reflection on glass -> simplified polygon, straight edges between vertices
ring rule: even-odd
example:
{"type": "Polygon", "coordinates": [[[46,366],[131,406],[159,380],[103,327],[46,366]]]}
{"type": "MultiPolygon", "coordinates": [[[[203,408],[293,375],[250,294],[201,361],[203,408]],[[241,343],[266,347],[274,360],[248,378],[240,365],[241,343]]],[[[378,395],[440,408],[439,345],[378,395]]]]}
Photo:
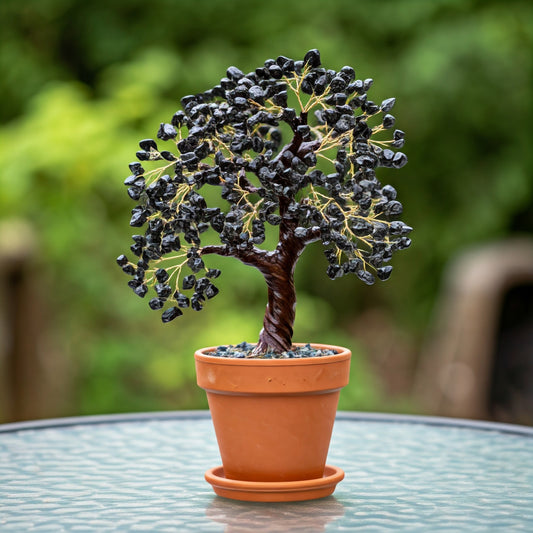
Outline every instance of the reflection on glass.
{"type": "Polygon", "coordinates": [[[262,503],[242,502],[216,497],[206,511],[206,516],[213,521],[226,524],[225,533],[248,533],[256,529],[264,533],[290,532],[317,533],[324,532],[326,525],[344,515],[344,507],[333,495],[329,497],[317,500],[303,502],[271,503],[262,503]]]}

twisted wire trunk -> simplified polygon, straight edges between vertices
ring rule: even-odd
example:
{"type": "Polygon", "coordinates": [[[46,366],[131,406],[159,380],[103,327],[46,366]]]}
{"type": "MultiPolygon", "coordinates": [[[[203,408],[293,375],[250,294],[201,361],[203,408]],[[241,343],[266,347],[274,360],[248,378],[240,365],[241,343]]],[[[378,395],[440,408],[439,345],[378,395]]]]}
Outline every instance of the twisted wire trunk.
{"type": "Polygon", "coordinates": [[[286,270],[282,267],[273,268],[264,274],[268,289],[268,301],[264,317],[263,326],[259,336],[259,340],[252,355],[262,354],[268,350],[279,352],[289,351],[292,345],[293,327],[295,318],[296,296],[294,284],[294,265],[290,270],[286,270]]]}
{"type": "Polygon", "coordinates": [[[259,268],[265,279],[268,290],[268,302],[266,307],[262,329],[260,333],[258,342],[251,355],[257,355],[262,354],[269,350],[273,350],[279,353],[290,350],[292,345],[293,327],[295,318],[296,296],[294,281],[294,273],[297,261],[306,245],[304,241],[295,238],[291,222],[283,222],[280,229],[280,240],[276,252],[271,255],[268,262],[259,268]]]}

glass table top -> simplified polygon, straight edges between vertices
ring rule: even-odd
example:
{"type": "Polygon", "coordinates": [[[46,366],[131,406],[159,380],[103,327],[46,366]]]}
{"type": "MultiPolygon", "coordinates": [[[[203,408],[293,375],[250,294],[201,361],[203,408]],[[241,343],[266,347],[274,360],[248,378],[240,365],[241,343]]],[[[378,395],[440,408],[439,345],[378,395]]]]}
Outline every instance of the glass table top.
{"type": "Polygon", "coordinates": [[[346,475],[332,496],[315,501],[287,503],[253,503],[228,500],[215,496],[204,478],[204,471],[221,463],[210,418],[207,412],[178,412],[55,420],[0,426],[0,531],[134,531],[271,532],[384,531],[533,531],[533,428],[431,418],[339,413],[334,430],[327,463],[343,468],[346,475]]]}

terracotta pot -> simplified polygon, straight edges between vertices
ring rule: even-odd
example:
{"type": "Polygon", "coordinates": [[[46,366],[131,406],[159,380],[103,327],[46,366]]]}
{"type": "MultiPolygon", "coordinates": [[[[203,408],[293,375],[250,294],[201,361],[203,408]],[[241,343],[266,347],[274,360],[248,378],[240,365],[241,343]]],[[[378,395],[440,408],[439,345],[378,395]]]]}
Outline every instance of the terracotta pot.
{"type": "Polygon", "coordinates": [[[327,455],[339,397],[340,389],[348,383],[351,352],[345,348],[314,343],[315,348],[334,349],[338,354],[330,356],[295,359],[242,359],[214,357],[208,354],[216,348],[205,348],[196,352],[195,356],[198,385],[206,391],[223,465],[223,477],[229,480],[261,482],[288,482],[306,480],[315,480],[324,476],[327,455]]]}

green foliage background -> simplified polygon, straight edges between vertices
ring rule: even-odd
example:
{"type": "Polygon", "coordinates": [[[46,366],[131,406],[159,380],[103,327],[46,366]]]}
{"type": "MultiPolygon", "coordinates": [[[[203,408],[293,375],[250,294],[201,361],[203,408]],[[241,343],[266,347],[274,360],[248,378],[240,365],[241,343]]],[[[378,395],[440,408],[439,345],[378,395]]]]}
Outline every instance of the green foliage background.
{"type": "Polygon", "coordinates": [[[281,54],[300,59],[309,48],[319,48],[325,65],[337,69],[349,63],[360,78],[374,77],[373,100],[396,96],[397,126],[406,131],[409,165],[399,172],[381,173],[381,180],[395,185],[405,209],[403,219],[415,228],[412,248],[394,259],[395,272],[388,283],[368,288],[354,278],[331,281],[325,277],[326,262],[318,245],[307,250],[297,268],[298,303],[295,340],[349,345],[355,352],[352,383],[343,396],[342,409],[404,409],[384,402],[385,392],[371,369],[369,357],[350,333],[350,325],[365,308],[382,307],[417,345],[427,327],[443,269],[453,255],[474,244],[532,231],[531,96],[532,4],[526,1],[436,0],[328,0],[272,0],[265,2],[218,0],[90,0],[3,0],[0,4],[0,217],[30,220],[39,238],[39,278],[50,309],[49,327],[58,351],[70,359],[75,387],[60,414],[205,407],[204,394],[195,387],[192,353],[196,347],[255,340],[261,325],[266,291],[260,274],[228,258],[209,258],[211,264],[222,269],[221,294],[199,314],[188,313],[168,326],[125,286],[127,280],[113,260],[130,245],[129,211],[133,206],[122,184],[141,138],[154,136],[160,122],[169,120],[183,95],[204,90],[217,83],[232,63],[246,72],[281,54]]]}

